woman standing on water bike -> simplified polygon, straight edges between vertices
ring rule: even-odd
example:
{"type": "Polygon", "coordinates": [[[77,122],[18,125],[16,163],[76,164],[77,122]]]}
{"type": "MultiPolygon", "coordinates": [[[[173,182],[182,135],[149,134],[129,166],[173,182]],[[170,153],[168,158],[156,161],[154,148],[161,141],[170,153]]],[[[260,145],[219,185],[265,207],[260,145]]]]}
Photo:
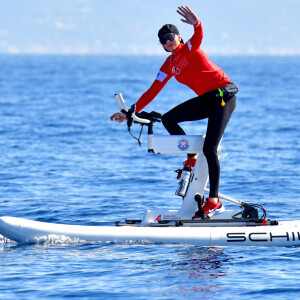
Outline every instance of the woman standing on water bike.
{"type": "MultiPolygon", "coordinates": [[[[169,24],[164,25],[159,31],[158,35],[160,42],[166,51],[172,53],[166,60],[162,66],[153,84],[141,97],[135,104],[136,111],[139,112],[154,99],[170,78],[174,76],[176,80],[190,87],[198,96],[183,103],[173,108],[162,117],[162,123],[171,135],[185,135],[185,133],[178,123],[189,121],[194,121],[208,118],[208,125],[203,149],[208,165],[210,188],[209,198],[206,198],[202,206],[203,213],[210,214],[222,208],[222,205],[218,196],[220,172],[220,167],[217,150],[227,124],[236,105],[236,98],[237,86],[233,84],[224,71],[212,62],[200,47],[203,36],[202,26],[196,15],[187,7],[180,6],[177,11],[183,18],[181,21],[194,26],[194,34],[188,42],[184,43],[176,26],[169,24]]],[[[195,154],[189,154],[183,166],[193,169],[197,158],[195,154]]],[[[121,122],[126,119],[126,115],[121,113],[116,113],[111,116],[111,120],[121,122]]],[[[195,214],[194,218],[200,217],[195,214]]]]}

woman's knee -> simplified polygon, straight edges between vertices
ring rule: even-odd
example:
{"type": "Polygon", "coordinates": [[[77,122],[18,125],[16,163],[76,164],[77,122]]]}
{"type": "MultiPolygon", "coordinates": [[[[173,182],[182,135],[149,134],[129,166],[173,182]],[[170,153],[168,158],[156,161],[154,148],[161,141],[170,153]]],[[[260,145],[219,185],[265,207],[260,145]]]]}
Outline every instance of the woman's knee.
{"type": "Polygon", "coordinates": [[[203,154],[204,154],[206,158],[214,158],[218,157],[217,152],[217,148],[209,146],[210,145],[204,144],[203,150],[203,154]]]}
{"type": "Polygon", "coordinates": [[[168,121],[167,122],[168,119],[167,114],[164,114],[161,119],[163,125],[165,126],[165,125],[168,121]]]}
{"type": "Polygon", "coordinates": [[[175,123],[176,125],[176,121],[174,121],[168,112],[163,115],[161,120],[163,124],[166,128],[170,126],[170,125],[175,123]]]}

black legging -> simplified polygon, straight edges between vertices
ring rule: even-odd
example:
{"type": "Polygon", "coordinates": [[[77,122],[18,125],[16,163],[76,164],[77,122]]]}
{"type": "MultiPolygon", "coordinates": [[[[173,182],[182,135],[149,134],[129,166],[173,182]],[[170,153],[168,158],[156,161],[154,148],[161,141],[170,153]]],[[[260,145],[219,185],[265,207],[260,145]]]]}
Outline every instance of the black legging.
{"type": "Polygon", "coordinates": [[[203,148],[203,152],[206,157],[208,165],[210,188],[209,198],[217,198],[218,194],[220,174],[220,165],[217,152],[217,149],[222,137],[227,124],[233,111],[234,111],[236,104],[236,96],[227,99],[224,97],[226,104],[225,106],[221,106],[221,99],[218,90],[209,92],[189,100],[175,107],[162,116],[162,123],[171,135],[185,135],[184,130],[177,124],[186,121],[193,121],[208,118],[208,123],[205,141],[203,148]]]}

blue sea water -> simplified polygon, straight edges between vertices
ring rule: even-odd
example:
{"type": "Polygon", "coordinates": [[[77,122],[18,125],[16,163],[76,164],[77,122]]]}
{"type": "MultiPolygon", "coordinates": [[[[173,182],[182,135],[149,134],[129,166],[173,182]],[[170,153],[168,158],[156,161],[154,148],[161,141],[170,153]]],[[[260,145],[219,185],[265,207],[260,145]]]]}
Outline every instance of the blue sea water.
{"type": "MultiPolygon", "coordinates": [[[[113,225],[115,221],[127,218],[141,218],[146,208],[179,208],[182,200],[173,194],[177,186],[174,170],[180,167],[185,157],[178,155],[152,155],[147,153],[146,135],[142,139],[142,148],[130,137],[124,125],[109,121],[109,116],[117,110],[113,94],[121,91],[128,104],[134,103],[151,84],[165,58],[159,57],[73,56],[0,56],[0,215],[12,216],[57,223],[91,225],[113,225]]],[[[281,299],[300,298],[300,248],[234,247],[198,247],[186,245],[146,244],[107,244],[54,241],[45,244],[21,245],[0,238],[0,299],[7,299],[188,299],[192,298],[247,299],[281,299]]],[[[261,204],[266,208],[269,218],[281,220],[300,220],[300,195],[299,191],[300,169],[300,57],[214,57],[213,61],[222,67],[239,88],[237,107],[227,128],[222,143],[222,151],[230,154],[222,161],[220,191],[233,197],[261,204]]],[[[172,79],[147,109],[164,113],[176,105],[194,96],[192,91],[172,79]]],[[[205,134],[206,120],[182,125],[188,134],[205,134]]],[[[160,124],[154,130],[158,133],[167,133],[160,124]]]]}

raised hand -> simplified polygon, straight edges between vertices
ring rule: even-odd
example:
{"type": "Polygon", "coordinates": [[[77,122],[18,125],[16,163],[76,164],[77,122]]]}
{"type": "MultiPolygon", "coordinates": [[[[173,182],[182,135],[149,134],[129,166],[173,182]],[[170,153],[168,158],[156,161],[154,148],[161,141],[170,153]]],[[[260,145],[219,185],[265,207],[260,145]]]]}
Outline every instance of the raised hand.
{"type": "Polygon", "coordinates": [[[177,11],[181,16],[185,18],[186,19],[181,19],[181,21],[186,23],[188,24],[195,25],[198,21],[198,19],[194,12],[190,10],[186,5],[186,7],[180,6],[177,11]]]}

